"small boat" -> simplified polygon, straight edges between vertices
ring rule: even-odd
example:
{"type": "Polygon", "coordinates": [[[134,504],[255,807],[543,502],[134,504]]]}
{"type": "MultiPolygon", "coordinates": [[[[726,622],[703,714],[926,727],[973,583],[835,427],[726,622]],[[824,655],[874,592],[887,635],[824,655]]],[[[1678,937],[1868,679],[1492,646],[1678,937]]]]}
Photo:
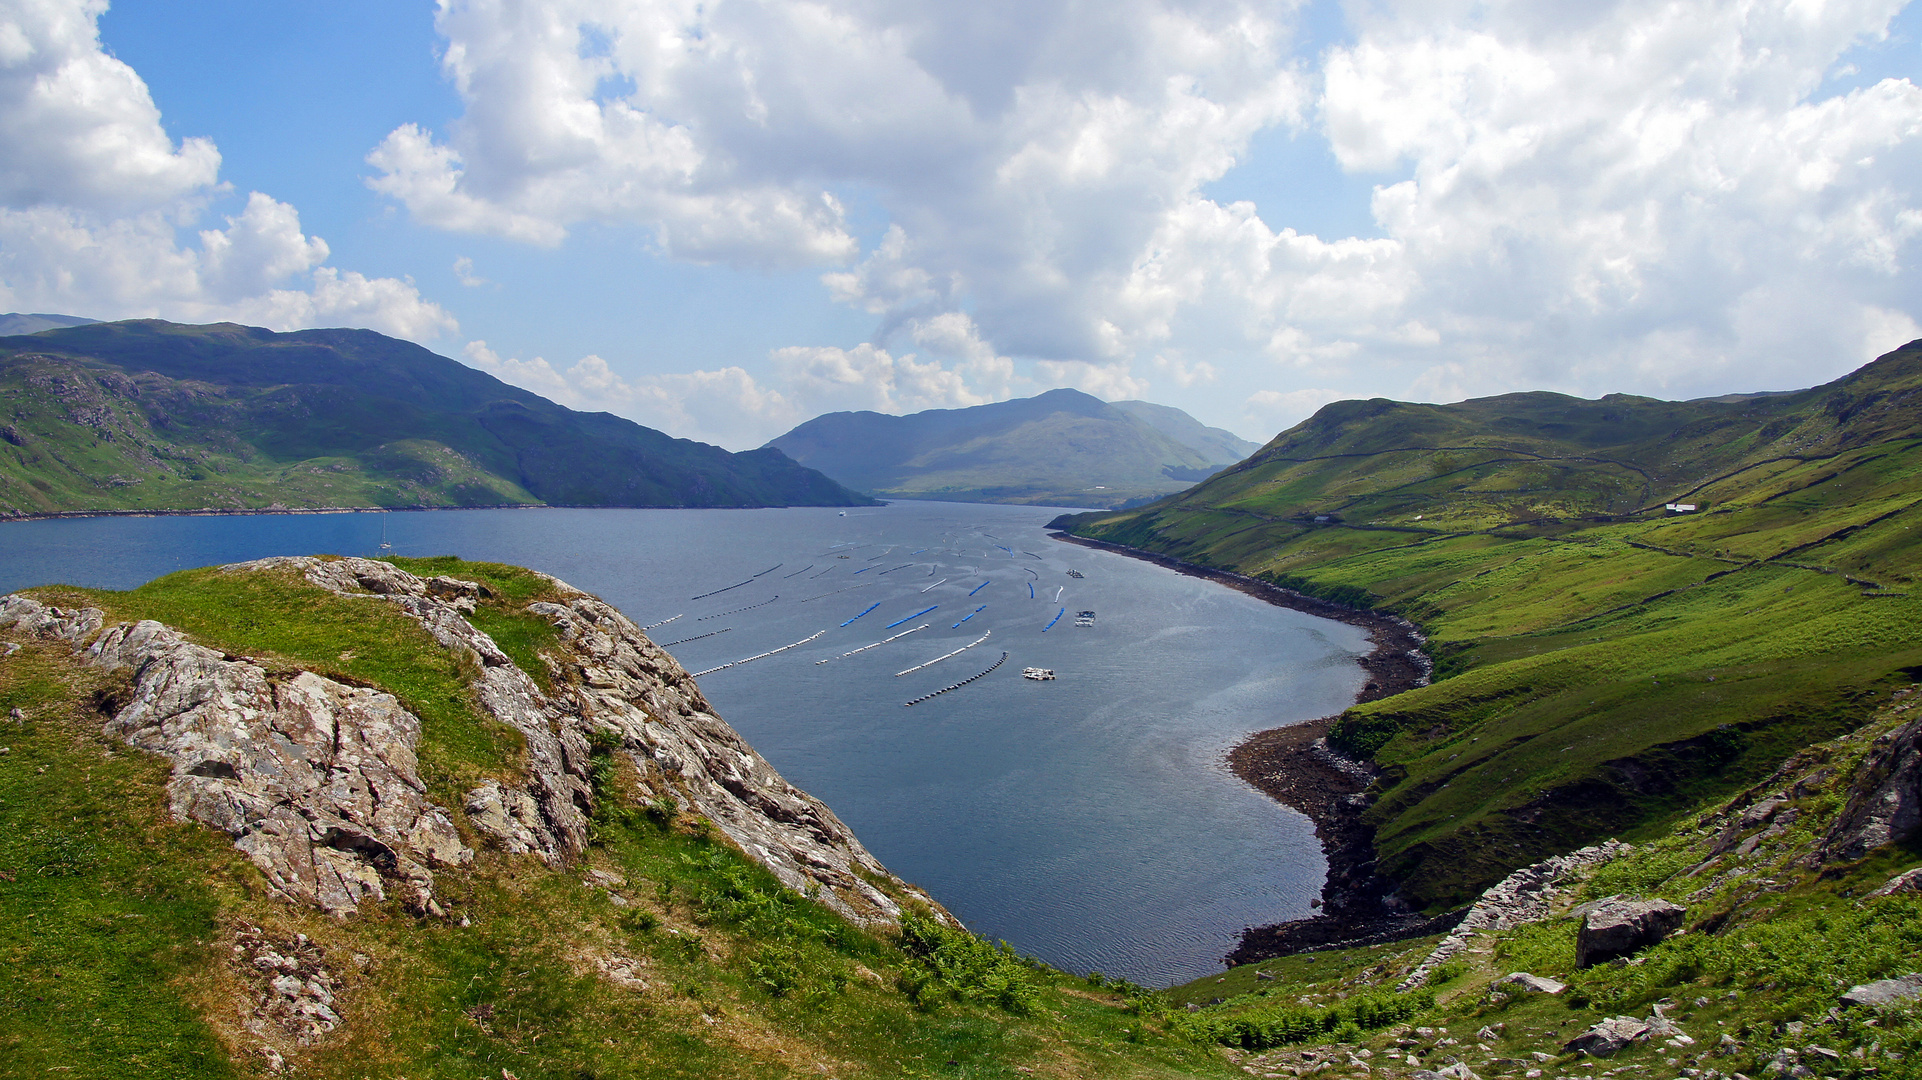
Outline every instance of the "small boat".
{"type": "Polygon", "coordinates": [[[1051,669],[1032,667],[1023,668],[1022,676],[1027,679],[1038,681],[1051,681],[1056,679],[1055,672],[1051,669]]]}
{"type": "Polygon", "coordinates": [[[1089,627],[1095,624],[1096,613],[1091,610],[1077,612],[1075,623],[1076,627],[1089,627]]]}
{"type": "Polygon", "coordinates": [[[1077,571],[1072,569],[1066,571],[1067,576],[1077,579],[1083,579],[1084,575],[1077,571]]]}

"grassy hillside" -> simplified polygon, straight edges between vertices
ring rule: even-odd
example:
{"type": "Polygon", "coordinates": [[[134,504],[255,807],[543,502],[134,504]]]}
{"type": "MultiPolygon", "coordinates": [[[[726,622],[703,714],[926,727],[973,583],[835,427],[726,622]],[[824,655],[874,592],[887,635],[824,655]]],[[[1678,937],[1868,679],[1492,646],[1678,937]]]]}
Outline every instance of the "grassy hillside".
{"type": "Polygon", "coordinates": [[[1135,511],[1063,519],[1073,532],[1262,577],[1319,596],[1412,617],[1428,634],[1438,673],[1434,685],[1349,710],[1331,737],[1384,767],[1372,816],[1384,865],[1422,906],[1455,905],[1514,867],[1616,833],[1652,829],[1685,806],[1745,784],[1796,749],[1859,724],[1874,695],[1922,670],[1922,513],[1922,343],[1911,344],[1832,384],[1795,394],[1678,403],[1614,396],[1591,402],[1548,394],[1520,394],[1442,406],[1377,401],[1337,403],[1283,434],[1242,464],[1183,494],[1135,511]],[[1667,514],[1669,501],[1696,502],[1697,513],[1667,514]]]}
{"type": "Polygon", "coordinates": [[[574,412],[417,346],[368,331],[316,330],[285,334],[232,325],[190,326],[142,320],[88,325],[0,339],[0,513],[162,509],[522,504],[656,506],[856,505],[867,501],[771,449],[739,454],[663,434],[611,415],[574,412]]]}
{"type": "Polygon", "coordinates": [[[1111,507],[1173,492],[1246,455],[1247,449],[1231,433],[1205,427],[1179,410],[1140,402],[1107,403],[1075,390],[1059,389],[1036,396],[963,409],[926,411],[902,417],[866,412],[829,413],[806,422],[767,444],[855,489],[889,497],[1048,505],[1111,507]]]}
{"type": "MultiPolygon", "coordinates": [[[[596,771],[601,809],[587,863],[562,871],[464,839],[480,853],[474,866],[436,871],[447,919],[416,917],[394,901],[339,921],[270,896],[264,877],[216,832],[169,819],[162,763],[99,734],[118,692],[115,677],[77,666],[65,646],[31,645],[0,659],[0,960],[0,1074],[105,1077],[269,1075],[263,1041],[280,1044],[289,1075],[343,1079],[376,1076],[577,1080],[582,1077],[1225,1077],[1235,1073],[1208,1047],[1177,1035],[1140,989],[1065,975],[930,920],[911,920],[901,933],[862,930],[779,884],[703,821],[631,798],[631,764],[609,753],[596,771]],[[274,974],[251,962],[263,944],[330,978],[342,1026],[305,1047],[256,1033],[274,974]]],[[[340,597],[284,575],[185,571],[125,593],[36,589],[42,601],[101,606],[111,619],[160,618],[215,648],[394,692],[423,720],[420,775],[437,803],[454,807],[479,778],[514,779],[521,751],[516,733],[483,718],[460,660],[387,605],[340,597]]],[[[518,663],[535,666],[553,631],[525,605],[545,598],[544,580],[511,567],[446,559],[399,560],[409,569],[482,581],[492,593],[474,617],[518,663]]]]}
{"type": "Polygon", "coordinates": [[[1852,736],[1817,745],[1790,762],[1765,787],[1743,793],[1733,803],[1695,805],[1674,830],[1560,886],[1545,919],[1470,938],[1468,947],[1441,965],[1422,992],[1397,994],[1393,990],[1438,943],[1436,938],[1292,957],[1245,967],[1172,989],[1178,1029],[1235,1047],[1238,1062],[1257,1076],[1319,1065],[1330,1075],[1389,1077],[1461,1063],[1475,1075],[1536,1075],[1913,1077],[1922,1074],[1922,1012],[1914,1001],[1886,1008],[1840,1006],[1849,987],[1912,973],[1922,944],[1922,895],[1872,896],[1893,874],[1915,867],[1922,853],[1912,838],[1818,870],[1811,853],[1849,799],[1851,781],[1872,740],[1913,718],[1897,705],[1852,736]],[[1688,909],[1682,931],[1626,960],[1576,968],[1577,905],[1618,894],[1670,900],[1688,909]],[[1665,1017],[1672,1027],[1601,1062],[1565,1050],[1569,1040],[1599,1020],[1665,1017]],[[1520,993],[1497,982],[1516,971],[1567,983],[1560,995],[1520,993]],[[1399,1007],[1410,1012],[1405,1021],[1384,1032],[1361,1031],[1352,1018],[1399,1007]],[[1782,798],[1772,815],[1747,813],[1764,797],[1782,798]]]}

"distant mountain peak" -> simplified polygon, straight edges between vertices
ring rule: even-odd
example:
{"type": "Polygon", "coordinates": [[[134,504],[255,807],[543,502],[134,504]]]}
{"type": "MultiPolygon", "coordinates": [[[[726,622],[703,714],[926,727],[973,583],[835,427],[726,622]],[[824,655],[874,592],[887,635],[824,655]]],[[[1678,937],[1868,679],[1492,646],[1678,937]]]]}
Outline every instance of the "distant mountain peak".
{"type": "Polygon", "coordinates": [[[98,321],[90,318],[50,313],[0,313],[0,337],[34,334],[51,329],[59,329],[92,324],[98,321]]]}
{"type": "Polygon", "coordinates": [[[890,497],[1100,507],[1173,493],[1258,449],[1222,429],[1206,427],[1181,410],[1144,402],[1109,403],[1076,389],[1060,388],[1029,397],[964,408],[929,410],[904,416],[867,412],[836,412],[814,418],[767,444],[855,489],[890,497]]]}

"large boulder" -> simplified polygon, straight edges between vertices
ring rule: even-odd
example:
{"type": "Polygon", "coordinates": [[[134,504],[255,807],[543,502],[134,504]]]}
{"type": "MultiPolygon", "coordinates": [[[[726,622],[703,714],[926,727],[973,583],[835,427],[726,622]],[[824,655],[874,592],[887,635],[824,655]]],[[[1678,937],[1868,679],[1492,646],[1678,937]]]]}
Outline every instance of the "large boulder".
{"type": "Polygon", "coordinates": [[[1840,999],[1844,1006],[1868,1005],[1877,1007],[1904,1003],[1922,996],[1922,973],[1913,973],[1899,977],[1851,987],[1840,999]]]}
{"type": "Polygon", "coordinates": [[[1586,967],[1631,954],[1658,942],[1680,927],[1686,915],[1686,907],[1664,900],[1640,900],[1618,897],[1599,902],[1585,915],[1577,937],[1576,948],[1577,967],[1586,967]]]}
{"type": "Polygon", "coordinates": [[[1651,1028],[1646,1022],[1627,1016],[1619,1016],[1600,1021],[1564,1045],[1564,1052],[1582,1052],[1594,1057],[1608,1057],[1648,1034],[1651,1028]]]}

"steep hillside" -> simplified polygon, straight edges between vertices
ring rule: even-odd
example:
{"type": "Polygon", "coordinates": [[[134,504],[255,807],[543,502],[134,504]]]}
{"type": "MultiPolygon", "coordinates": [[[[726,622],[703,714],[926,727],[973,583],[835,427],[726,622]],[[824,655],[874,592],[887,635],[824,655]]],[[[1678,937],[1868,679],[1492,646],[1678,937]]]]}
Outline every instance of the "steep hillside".
{"type": "Polygon", "coordinates": [[[21,514],[70,511],[335,506],[444,506],[528,503],[622,506],[857,505],[867,501],[774,450],[735,453],[663,434],[611,415],[577,413],[417,346],[363,330],[312,330],[286,334],[232,325],[188,326],[145,320],[87,325],[0,339],[0,513],[21,514]]]}
{"type": "Polygon", "coordinates": [[[1203,1047],[1173,1035],[1140,989],[1056,973],[964,932],[931,898],[889,874],[825,806],[788,784],[719,718],[681,667],[614,609],[543,574],[449,558],[421,560],[281,559],[176,574],[123,594],[52,588],[0,599],[0,1074],[81,1076],[578,1077],[1229,1076],[1231,1069],[1203,1047]]]}
{"type": "Polygon", "coordinates": [[[1107,507],[1175,491],[1242,457],[1244,444],[1230,433],[1206,427],[1178,410],[1139,402],[1110,404],[1076,390],[1058,389],[1030,398],[954,410],[931,410],[902,417],[869,412],[829,413],[803,424],[767,444],[857,490],[892,497],[964,501],[1107,507]]]}
{"type": "Polygon", "coordinates": [[[1352,708],[1334,725],[1330,740],[1381,767],[1370,812],[1382,868],[1419,908],[1455,905],[1517,866],[1620,832],[1635,836],[1703,797],[1744,785],[1802,746],[1853,728],[1879,692],[1922,668],[1922,602],[1913,593],[1922,558],[1916,508],[1922,482],[1922,342],[1894,352],[1835,383],[1794,394],[1678,403],[1614,396],[1591,402],[1547,394],[1520,394],[1444,406],[1377,401],[1337,403],[1279,436],[1250,459],[1190,491],[1136,511],[1062,519],[1073,532],[1262,578],[1311,595],[1414,618],[1428,634],[1437,669],[1434,685],[1352,708]],[[1666,502],[1694,502],[1694,513],[1667,513],[1666,502]]]}
{"type": "Polygon", "coordinates": [[[1170,992],[1178,1030],[1226,1044],[1239,1065],[1254,1075],[1441,1076],[1677,1076],[1705,1080],[1740,1077],[1912,1077],[1922,1073],[1922,813],[1922,723],[1915,720],[1913,686],[1893,692],[1859,732],[1805,749],[1735,798],[1691,807],[1674,830],[1640,845],[1606,844],[1523,868],[1480,897],[1461,924],[1445,937],[1292,957],[1201,979],[1170,992]],[[1384,1015],[1396,1026],[1374,1034],[1365,1029],[1384,1015]]]}

